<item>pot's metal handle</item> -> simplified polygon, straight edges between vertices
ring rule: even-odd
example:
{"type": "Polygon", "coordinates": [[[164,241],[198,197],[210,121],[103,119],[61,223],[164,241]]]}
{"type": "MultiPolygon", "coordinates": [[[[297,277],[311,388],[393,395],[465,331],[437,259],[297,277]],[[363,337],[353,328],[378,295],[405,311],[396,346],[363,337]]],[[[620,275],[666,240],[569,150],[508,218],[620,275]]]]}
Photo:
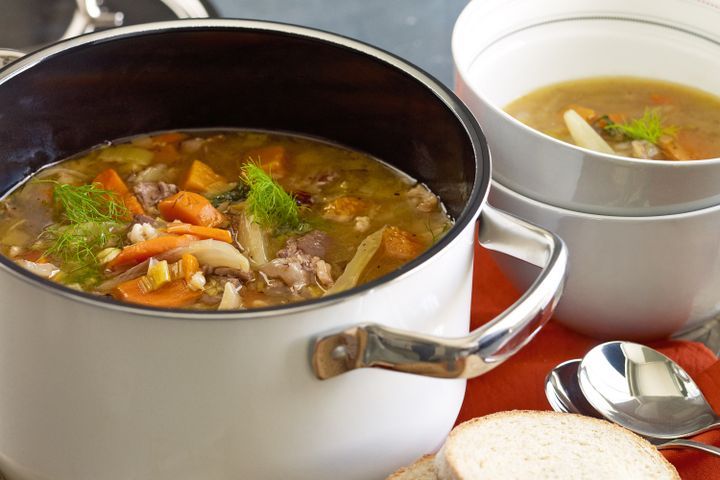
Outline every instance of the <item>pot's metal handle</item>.
{"type": "Polygon", "coordinates": [[[568,258],[566,246],[555,234],[486,205],[481,212],[479,242],[487,248],[505,253],[543,268],[542,272],[525,294],[502,314],[465,337],[457,338],[445,338],[403,331],[374,324],[360,325],[316,339],[312,355],[312,365],[316,376],[321,379],[327,379],[357,368],[373,367],[442,378],[471,378],[481,375],[503,362],[531,340],[552,315],[563,288],[568,258]]]}

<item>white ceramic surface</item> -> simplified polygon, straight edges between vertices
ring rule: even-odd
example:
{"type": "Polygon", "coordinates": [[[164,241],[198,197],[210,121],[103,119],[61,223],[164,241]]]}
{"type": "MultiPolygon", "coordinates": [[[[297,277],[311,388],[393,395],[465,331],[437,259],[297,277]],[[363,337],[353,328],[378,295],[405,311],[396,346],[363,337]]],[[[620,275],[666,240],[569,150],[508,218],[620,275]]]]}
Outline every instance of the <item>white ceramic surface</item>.
{"type": "Polygon", "coordinates": [[[686,84],[720,95],[720,14],[720,2],[681,0],[609,0],[601,2],[590,0],[475,0],[470,3],[459,17],[453,35],[453,55],[456,68],[456,91],[477,117],[488,139],[493,156],[493,177],[510,188],[532,198],[564,208],[592,213],[642,216],[683,212],[720,204],[720,159],[686,162],[645,161],[601,154],[567,144],[525,126],[501,110],[509,102],[540,87],[561,81],[603,75],[626,75],[656,78],[686,84]]]}
{"type": "MultiPolygon", "coordinates": [[[[640,217],[603,216],[577,212],[550,206],[521,195],[494,181],[488,198],[492,205],[555,232],[566,242],[569,252],[568,280],[554,318],[578,332],[605,339],[649,340],[661,338],[715,317],[720,311],[720,206],[675,215],[640,217]]],[[[519,288],[523,288],[538,273],[505,256],[497,255],[501,268],[519,288]]]]}
{"type": "Polygon", "coordinates": [[[459,336],[468,333],[474,227],[471,223],[449,248],[425,263],[417,274],[332,305],[290,314],[251,318],[201,321],[134,314],[88,304],[36,288],[8,273],[2,274],[0,338],[0,381],[8,387],[0,400],[0,469],[8,480],[249,479],[380,479],[399,466],[438,448],[453,424],[464,396],[465,380],[436,379],[374,369],[351,372],[331,380],[319,381],[309,367],[309,348],[312,337],[337,328],[372,321],[407,330],[446,336],[459,336]],[[429,282],[427,278],[442,278],[443,282],[429,282]]]}

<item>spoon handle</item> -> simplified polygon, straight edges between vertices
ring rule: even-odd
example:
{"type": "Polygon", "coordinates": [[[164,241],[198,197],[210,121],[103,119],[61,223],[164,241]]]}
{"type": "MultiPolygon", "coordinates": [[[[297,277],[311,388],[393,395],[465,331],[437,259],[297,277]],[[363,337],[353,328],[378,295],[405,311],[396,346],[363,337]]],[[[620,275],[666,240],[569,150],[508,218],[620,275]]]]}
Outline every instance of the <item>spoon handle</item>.
{"type": "Polygon", "coordinates": [[[692,448],[716,455],[720,457],[720,447],[718,447],[700,442],[684,439],[674,439],[667,442],[655,446],[660,450],[669,449],[692,448]]]}

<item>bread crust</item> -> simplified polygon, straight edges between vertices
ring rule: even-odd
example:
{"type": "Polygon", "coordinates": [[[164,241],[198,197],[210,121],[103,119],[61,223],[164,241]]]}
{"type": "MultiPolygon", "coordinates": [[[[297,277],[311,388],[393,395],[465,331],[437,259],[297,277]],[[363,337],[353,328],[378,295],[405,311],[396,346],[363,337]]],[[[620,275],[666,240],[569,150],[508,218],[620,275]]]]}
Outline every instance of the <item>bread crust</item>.
{"type": "Polygon", "coordinates": [[[434,455],[429,454],[421,457],[411,465],[401,468],[386,478],[386,480],[422,480],[426,478],[436,478],[434,462],[434,455]],[[422,477],[419,475],[425,475],[422,477]]]}

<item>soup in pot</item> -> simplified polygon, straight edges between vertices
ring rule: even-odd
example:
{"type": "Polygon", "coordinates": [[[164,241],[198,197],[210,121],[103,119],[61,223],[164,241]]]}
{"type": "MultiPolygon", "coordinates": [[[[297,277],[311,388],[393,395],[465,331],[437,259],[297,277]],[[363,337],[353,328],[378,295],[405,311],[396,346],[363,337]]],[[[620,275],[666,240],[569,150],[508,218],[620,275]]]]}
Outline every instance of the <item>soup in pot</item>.
{"type": "Polygon", "coordinates": [[[599,152],[642,159],[663,160],[694,160],[720,157],[720,97],[697,89],[664,81],[627,77],[598,77],[560,83],[541,88],[510,103],[505,109],[508,113],[526,125],[560,140],[599,152]]]}
{"type": "Polygon", "coordinates": [[[453,225],[438,197],[407,175],[370,156],[315,139],[280,133],[231,130],[158,133],[111,143],[48,167],[33,175],[0,202],[0,252],[33,273],[78,290],[150,307],[225,310],[263,307],[310,299],[346,290],[389,273],[424,252],[453,225]]]}

